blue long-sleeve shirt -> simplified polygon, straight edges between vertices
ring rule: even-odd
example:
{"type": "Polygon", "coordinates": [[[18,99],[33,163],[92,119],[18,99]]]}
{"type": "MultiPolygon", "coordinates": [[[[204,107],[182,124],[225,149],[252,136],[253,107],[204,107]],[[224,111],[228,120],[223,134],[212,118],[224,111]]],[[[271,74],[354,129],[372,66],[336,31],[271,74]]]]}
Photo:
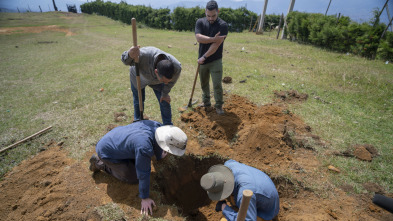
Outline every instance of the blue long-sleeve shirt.
{"type": "MultiPolygon", "coordinates": [[[[271,179],[263,172],[257,169],[238,162],[234,160],[227,160],[224,165],[231,169],[235,179],[233,194],[236,205],[240,208],[243,195],[243,191],[247,189],[253,191],[253,195],[250,201],[245,221],[253,221],[257,220],[257,216],[262,218],[265,220],[271,220],[279,213],[279,196],[275,186],[271,179]]],[[[228,206],[227,205],[223,211],[224,215],[228,221],[236,221],[238,213],[228,206]]]]}
{"type": "Polygon", "coordinates": [[[158,161],[161,159],[161,155],[163,151],[158,145],[155,139],[155,132],[158,127],[163,126],[158,122],[147,120],[143,120],[124,126],[120,126],[113,129],[105,135],[96,145],[96,151],[99,157],[114,163],[120,163],[126,160],[134,159],[137,177],[139,181],[139,197],[144,199],[149,197],[150,178],[151,168],[151,158],[155,155],[158,161]]]}

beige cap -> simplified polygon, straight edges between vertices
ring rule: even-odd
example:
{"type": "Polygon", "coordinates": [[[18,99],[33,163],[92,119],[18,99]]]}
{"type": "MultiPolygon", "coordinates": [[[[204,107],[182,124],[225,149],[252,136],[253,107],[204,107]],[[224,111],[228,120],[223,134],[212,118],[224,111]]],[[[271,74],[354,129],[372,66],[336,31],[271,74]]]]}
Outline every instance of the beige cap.
{"type": "Polygon", "coordinates": [[[175,155],[180,156],[181,156],[185,153],[187,141],[187,135],[179,128],[175,126],[171,125],[165,125],[167,126],[162,126],[156,129],[155,134],[155,138],[158,144],[163,150],[175,155]]]}

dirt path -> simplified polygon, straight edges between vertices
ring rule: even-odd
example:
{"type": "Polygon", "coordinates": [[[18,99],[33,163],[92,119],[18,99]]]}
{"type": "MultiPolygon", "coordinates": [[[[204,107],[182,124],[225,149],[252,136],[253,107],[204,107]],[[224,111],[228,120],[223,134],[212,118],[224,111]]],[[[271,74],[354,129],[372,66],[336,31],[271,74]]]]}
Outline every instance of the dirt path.
{"type": "Polygon", "coordinates": [[[61,32],[66,33],[66,36],[71,36],[76,34],[74,33],[69,30],[65,28],[62,28],[56,25],[49,25],[48,26],[44,26],[24,27],[14,27],[0,28],[0,34],[6,34],[25,33],[39,33],[47,31],[61,32]]]}
{"type": "MultiPolygon", "coordinates": [[[[220,214],[214,212],[215,202],[210,201],[198,185],[200,177],[212,165],[224,162],[228,157],[262,170],[268,174],[275,183],[280,195],[280,207],[279,220],[393,220],[393,215],[371,204],[371,195],[350,195],[332,185],[327,178],[329,170],[317,160],[313,149],[317,145],[328,149],[328,145],[317,136],[312,134],[312,128],[304,124],[300,118],[290,112],[284,104],[271,104],[258,107],[242,97],[232,95],[227,98],[225,107],[226,115],[218,116],[213,109],[207,110],[199,108],[182,115],[183,128],[189,136],[189,143],[187,147],[187,155],[183,157],[168,156],[161,162],[153,161],[151,196],[159,206],[154,210],[154,216],[170,220],[183,220],[185,216],[189,220],[219,220],[220,214]],[[174,204],[178,207],[168,206],[174,204]]],[[[88,169],[88,159],[95,149],[86,154],[84,161],[80,162],[68,158],[65,150],[60,147],[47,145],[41,153],[24,161],[5,176],[0,185],[0,220],[101,220],[102,216],[137,220],[140,216],[140,203],[137,185],[129,185],[116,180],[102,172],[93,175],[88,169]],[[121,209],[110,209],[116,204],[121,209]],[[124,213],[114,214],[119,211],[124,213]]]]}

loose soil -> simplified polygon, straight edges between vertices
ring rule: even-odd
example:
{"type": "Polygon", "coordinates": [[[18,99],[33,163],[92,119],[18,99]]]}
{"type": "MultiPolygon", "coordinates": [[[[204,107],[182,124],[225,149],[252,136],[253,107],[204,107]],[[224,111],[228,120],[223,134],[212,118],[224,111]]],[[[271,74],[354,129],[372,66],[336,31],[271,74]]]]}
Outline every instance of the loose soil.
{"type": "MultiPolygon", "coordinates": [[[[152,160],[151,197],[157,204],[152,217],[170,220],[219,220],[223,215],[214,211],[215,204],[199,186],[200,177],[213,165],[223,163],[228,159],[233,159],[257,168],[268,174],[276,185],[280,198],[280,207],[279,220],[393,220],[393,215],[372,204],[373,192],[384,193],[383,188],[373,183],[365,183],[364,187],[371,193],[359,195],[354,195],[349,184],[338,189],[329,182],[328,177],[332,172],[316,158],[315,148],[329,148],[328,143],[312,133],[312,128],[307,125],[281,102],[261,106],[257,106],[243,97],[232,95],[225,98],[224,115],[217,115],[213,108],[196,108],[181,115],[182,122],[180,126],[187,134],[189,138],[186,155],[181,157],[171,155],[160,161],[152,160]]],[[[121,209],[119,215],[111,214],[112,220],[140,220],[140,202],[137,185],[130,185],[119,181],[103,172],[93,173],[88,170],[88,160],[94,151],[94,146],[81,162],[69,158],[61,146],[47,144],[42,152],[24,161],[4,177],[0,184],[0,220],[103,220],[103,209],[114,203],[121,209]]],[[[104,134],[107,130],[113,129],[114,124],[102,129],[104,134]]]]}
{"type": "Polygon", "coordinates": [[[293,101],[303,101],[308,99],[308,94],[306,94],[300,93],[295,90],[290,90],[288,91],[274,91],[275,96],[281,100],[284,101],[288,102],[293,101]]]}

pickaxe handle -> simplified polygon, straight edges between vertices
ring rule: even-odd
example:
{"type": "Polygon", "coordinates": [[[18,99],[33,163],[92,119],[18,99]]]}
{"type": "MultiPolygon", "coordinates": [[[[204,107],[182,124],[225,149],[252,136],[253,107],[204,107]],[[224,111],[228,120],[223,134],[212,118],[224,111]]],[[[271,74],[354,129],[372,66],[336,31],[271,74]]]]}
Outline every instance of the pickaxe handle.
{"type": "Polygon", "coordinates": [[[200,67],[200,66],[199,62],[198,65],[194,81],[191,95],[188,105],[188,107],[192,107],[192,100],[193,96],[196,83],[200,67]]]}
{"type": "MultiPolygon", "coordinates": [[[[137,86],[138,95],[139,103],[140,117],[142,121],[143,119],[143,108],[144,110],[142,98],[141,84],[139,70],[139,55],[138,57],[134,59],[135,65],[136,74],[137,86]]],[[[137,34],[136,19],[134,18],[131,19],[132,27],[133,41],[133,45],[134,47],[138,47],[137,40],[137,34]]]]}

